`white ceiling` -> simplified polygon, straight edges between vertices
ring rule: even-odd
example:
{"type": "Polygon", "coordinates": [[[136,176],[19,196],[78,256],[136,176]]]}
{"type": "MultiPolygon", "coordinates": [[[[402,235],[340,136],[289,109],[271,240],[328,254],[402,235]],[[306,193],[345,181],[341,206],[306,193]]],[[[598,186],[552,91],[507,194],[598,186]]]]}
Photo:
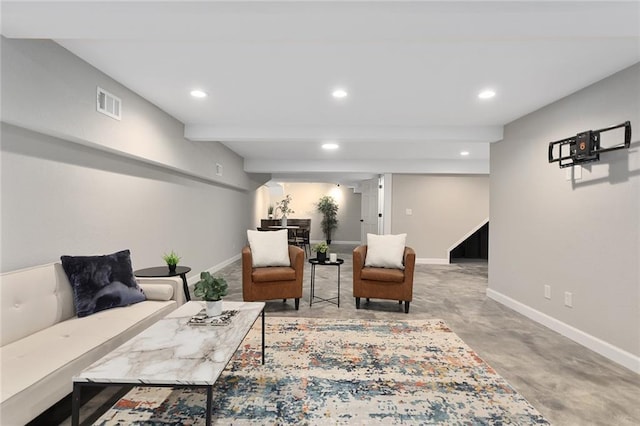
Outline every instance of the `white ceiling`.
{"type": "Polygon", "coordinates": [[[565,2],[525,1],[414,1],[337,2],[323,1],[176,1],[65,1],[2,1],[2,34],[8,37],[52,39],[185,123],[185,136],[193,140],[221,142],[245,158],[245,169],[250,172],[269,172],[282,179],[317,179],[325,173],[326,180],[357,179],[385,172],[488,172],[489,143],[502,139],[503,125],[639,61],[640,57],[640,1],[613,2],[573,1],[565,2]],[[324,153],[319,146],[328,139],[340,143],[340,150],[324,153]],[[331,91],[338,86],[348,90],[349,96],[341,101],[331,98],[331,91]],[[484,88],[494,88],[497,97],[483,101],[476,96],[484,88]],[[188,93],[198,87],[210,95],[204,99],[193,99],[188,93]],[[465,158],[458,154],[464,149],[471,153],[465,158]]]}

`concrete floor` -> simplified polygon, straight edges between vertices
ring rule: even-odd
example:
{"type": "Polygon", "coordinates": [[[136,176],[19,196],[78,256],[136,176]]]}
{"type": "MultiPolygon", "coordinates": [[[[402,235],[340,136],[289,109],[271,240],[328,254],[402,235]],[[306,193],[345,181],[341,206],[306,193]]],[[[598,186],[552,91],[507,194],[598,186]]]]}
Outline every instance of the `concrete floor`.
{"type": "MultiPolygon", "coordinates": [[[[640,376],[622,367],[486,297],[488,267],[486,262],[470,262],[448,265],[416,265],[414,280],[414,299],[411,303],[409,315],[404,313],[403,306],[394,301],[373,300],[356,311],[352,290],[351,246],[331,246],[345,262],[341,269],[340,307],[325,302],[315,303],[309,308],[310,265],[305,262],[304,292],[299,311],[295,311],[292,299],[283,304],[282,300],[267,302],[267,316],[338,318],[385,319],[441,319],[554,425],[640,425],[640,376]]],[[[328,298],[337,296],[337,269],[333,267],[316,267],[316,296],[328,298]]],[[[226,278],[230,286],[230,291],[225,300],[242,301],[240,260],[214,274],[226,278]]],[[[99,395],[83,407],[82,413],[95,411],[95,406],[101,404],[99,395]]],[[[70,425],[70,418],[60,424],[70,425]]]]}
{"type": "MultiPolygon", "coordinates": [[[[425,319],[440,318],[550,421],[553,425],[640,425],[640,376],[543,326],[486,297],[488,266],[486,262],[469,262],[447,265],[416,265],[414,280],[414,299],[411,303],[409,314],[405,314],[401,305],[393,301],[372,300],[357,310],[352,295],[352,277],[351,246],[331,246],[345,262],[341,269],[340,307],[325,302],[315,303],[309,308],[310,265],[306,263],[304,282],[304,292],[299,311],[295,311],[292,300],[283,305],[282,300],[267,302],[267,315],[332,318],[390,319],[425,319]]],[[[316,267],[316,297],[337,297],[337,271],[335,267],[316,267]]],[[[230,285],[228,300],[242,300],[240,260],[215,274],[225,277],[230,285]]]]}

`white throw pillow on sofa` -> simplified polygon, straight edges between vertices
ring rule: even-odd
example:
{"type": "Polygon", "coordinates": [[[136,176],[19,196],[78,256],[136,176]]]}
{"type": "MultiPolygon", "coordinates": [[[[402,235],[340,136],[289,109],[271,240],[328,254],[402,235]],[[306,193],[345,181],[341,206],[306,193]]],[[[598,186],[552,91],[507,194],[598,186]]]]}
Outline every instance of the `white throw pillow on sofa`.
{"type": "Polygon", "coordinates": [[[282,266],[290,266],[290,262],[288,244],[288,230],[270,231],[263,231],[247,230],[248,239],[252,254],[252,259],[253,267],[282,266]]]}
{"type": "Polygon", "coordinates": [[[404,269],[403,259],[407,233],[395,235],[385,235],[367,234],[367,244],[368,246],[365,261],[365,266],[372,267],[392,268],[399,269],[404,269]]]}

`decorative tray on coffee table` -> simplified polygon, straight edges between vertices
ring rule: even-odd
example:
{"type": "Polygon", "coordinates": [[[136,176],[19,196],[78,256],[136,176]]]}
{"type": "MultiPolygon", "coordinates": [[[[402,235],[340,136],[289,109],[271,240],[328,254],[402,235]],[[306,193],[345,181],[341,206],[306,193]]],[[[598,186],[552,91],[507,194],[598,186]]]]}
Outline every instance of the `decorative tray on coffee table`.
{"type": "Polygon", "coordinates": [[[202,309],[199,313],[191,317],[191,318],[188,322],[189,325],[198,326],[225,326],[230,324],[232,319],[238,312],[237,310],[224,310],[220,316],[210,317],[206,315],[206,309],[202,309]]]}

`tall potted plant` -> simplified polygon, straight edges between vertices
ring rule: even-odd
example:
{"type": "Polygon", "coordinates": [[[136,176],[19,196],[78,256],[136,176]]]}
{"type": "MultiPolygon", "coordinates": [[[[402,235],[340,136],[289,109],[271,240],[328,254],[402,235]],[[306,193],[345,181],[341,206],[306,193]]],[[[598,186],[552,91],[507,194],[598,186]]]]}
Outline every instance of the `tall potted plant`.
{"type": "Polygon", "coordinates": [[[324,196],[320,198],[317,207],[318,211],[322,213],[323,217],[321,222],[321,226],[322,230],[326,237],[327,244],[331,244],[331,233],[337,228],[338,224],[337,214],[338,210],[338,205],[334,198],[330,196],[324,196]]]}
{"type": "Polygon", "coordinates": [[[280,210],[282,214],[281,225],[283,226],[287,226],[287,215],[295,213],[294,210],[289,207],[290,202],[291,204],[292,199],[290,194],[287,194],[285,198],[284,198],[278,203],[277,204],[276,210],[280,210]]]}
{"type": "Polygon", "coordinates": [[[205,271],[200,273],[200,280],[195,285],[194,294],[206,302],[206,312],[208,317],[218,316],[222,314],[222,296],[227,295],[228,285],[225,279],[221,277],[214,277],[207,271],[205,271]]]}

